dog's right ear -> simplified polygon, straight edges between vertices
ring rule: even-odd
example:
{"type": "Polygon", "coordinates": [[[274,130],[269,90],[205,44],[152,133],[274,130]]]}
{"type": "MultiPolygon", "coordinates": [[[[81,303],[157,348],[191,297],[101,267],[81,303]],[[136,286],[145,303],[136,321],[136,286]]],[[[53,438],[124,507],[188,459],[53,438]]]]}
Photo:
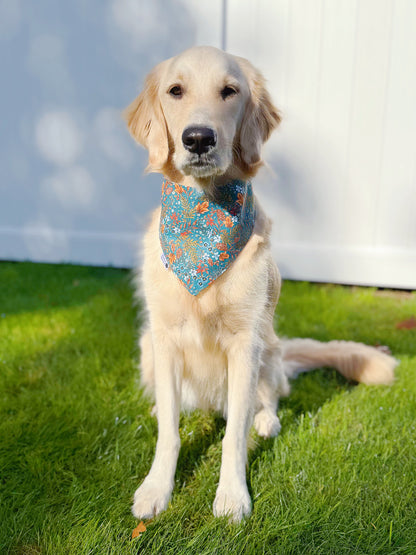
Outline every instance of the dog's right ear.
{"type": "Polygon", "coordinates": [[[134,139],[146,148],[149,154],[149,162],[148,171],[161,171],[167,161],[169,152],[168,147],[168,138],[166,124],[158,96],[158,91],[161,71],[165,62],[162,62],[153,69],[150,74],[146,77],[144,91],[123,111],[123,116],[127,124],[129,130],[134,139]]]}
{"type": "Polygon", "coordinates": [[[261,148],[264,142],[266,142],[273,130],[279,125],[281,118],[279,111],[274,105],[268,92],[265,85],[265,80],[261,73],[249,62],[242,58],[237,58],[240,66],[242,68],[247,79],[250,91],[250,95],[241,124],[239,149],[241,153],[241,161],[244,165],[244,171],[250,176],[254,175],[259,167],[262,163],[261,156],[261,148]]]}

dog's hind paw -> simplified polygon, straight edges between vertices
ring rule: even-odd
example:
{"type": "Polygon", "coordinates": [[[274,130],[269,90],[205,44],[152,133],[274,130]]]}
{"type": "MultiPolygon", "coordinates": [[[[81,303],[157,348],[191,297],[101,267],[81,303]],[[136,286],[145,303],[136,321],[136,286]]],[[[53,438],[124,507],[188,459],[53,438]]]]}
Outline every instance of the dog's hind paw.
{"type": "Polygon", "coordinates": [[[154,482],[146,482],[146,479],[141,486],[136,491],[134,497],[134,502],[132,508],[132,512],[135,517],[139,519],[149,519],[161,513],[167,508],[171,495],[171,489],[166,489],[162,487],[154,482]]]}
{"type": "Polygon", "coordinates": [[[254,421],[254,426],[256,431],[258,435],[264,438],[275,437],[280,432],[281,426],[279,419],[276,414],[273,413],[262,408],[255,416],[254,421]]]}

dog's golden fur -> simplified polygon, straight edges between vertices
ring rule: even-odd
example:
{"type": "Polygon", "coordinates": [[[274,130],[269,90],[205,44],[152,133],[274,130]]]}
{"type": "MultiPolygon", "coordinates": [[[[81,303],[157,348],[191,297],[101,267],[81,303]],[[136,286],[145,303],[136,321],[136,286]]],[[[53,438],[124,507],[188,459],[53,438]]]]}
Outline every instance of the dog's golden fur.
{"type": "MultiPolygon", "coordinates": [[[[349,378],[368,383],[389,383],[393,378],[394,359],[373,348],[350,342],[332,342],[325,344],[310,340],[279,341],[273,329],[273,317],[280,290],[280,276],[269,251],[271,223],[256,200],[256,220],[253,234],[239,256],[227,271],[197,296],[192,296],[170,270],[166,270],[160,260],[159,223],[160,209],[155,211],[144,240],[144,262],[142,274],[142,287],[147,309],[147,326],[141,338],[141,370],[144,385],[155,394],[159,431],[155,458],[148,476],[136,492],[133,511],[138,518],[152,517],[166,508],[172,491],[179,446],[178,422],[180,406],[218,410],[227,418],[219,485],[214,503],[214,515],[226,515],[237,522],[252,509],[245,478],[246,440],[252,421],[260,436],[269,437],[279,432],[280,424],[276,414],[278,397],[289,393],[288,378],[299,370],[330,364],[349,378]]],[[[215,189],[234,178],[246,180],[254,175],[262,163],[261,146],[280,122],[280,114],[271,101],[262,76],[248,61],[209,47],[197,47],[159,64],[147,77],[144,90],[126,110],[125,117],[132,136],[149,150],[149,170],[162,173],[167,179],[204,190],[209,197],[215,195],[215,189]],[[183,147],[182,132],[191,124],[215,130],[216,143],[206,154],[195,154],[183,147]]]]}

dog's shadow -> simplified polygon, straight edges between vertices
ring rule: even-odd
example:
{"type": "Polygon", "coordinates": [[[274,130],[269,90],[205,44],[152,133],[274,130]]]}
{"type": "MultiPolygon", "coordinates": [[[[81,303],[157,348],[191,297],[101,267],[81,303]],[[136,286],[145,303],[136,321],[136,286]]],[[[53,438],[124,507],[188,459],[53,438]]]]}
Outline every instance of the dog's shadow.
{"type": "MultiPolygon", "coordinates": [[[[293,431],[299,421],[300,415],[308,415],[312,417],[319,411],[321,407],[343,392],[354,388],[356,384],[346,379],[333,369],[318,369],[311,372],[299,375],[295,380],[291,381],[291,390],[288,397],[280,399],[278,414],[280,418],[282,426],[279,436],[284,436],[289,430],[293,431]]],[[[276,438],[265,439],[256,437],[248,453],[248,461],[250,465],[265,451],[271,448],[276,438]]]]}
{"type": "MultiPolygon", "coordinates": [[[[201,462],[208,457],[208,450],[216,449],[214,456],[215,464],[220,464],[220,443],[225,433],[226,421],[219,415],[205,413],[197,410],[189,414],[182,414],[180,424],[181,445],[176,474],[176,480],[181,484],[186,484],[195,476],[195,472],[201,462]]],[[[348,381],[332,369],[321,369],[301,375],[291,383],[291,392],[289,397],[280,399],[278,416],[280,412],[285,414],[280,435],[284,435],[288,429],[293,429],[301,414],[308,414],[312,416],[326,403],[330,402],[332,398],[349,389],[353,388],[354,384],[348,381]]],[[[249,466],[265,451],[271,448],[276,438],[264,439],[256,437],[252,430],[250,434],[248,458],[249,466]]]]}
{"type": "Polygon", "coordinates": [[[180,425],[181,447],[179,455],[176,473],[176,480],[183,485],[193,478],[196,470],[201,462],[207,457],[208,450],[215,448],[223,438],[225,431],[225,420],[221,415],[214,413],[206,413],[196,410],[191,413],[186,413],[181,415],[180,425]]]}
{"type": "Polygon", "coordinates": [[[311,372],[300,374],[295,380],[291,381],[291,390],[289,396],[280,400],[279,405],[279,409],[290,409],[293,414],[297,415],[309,413],[315,413],[323,405],[328,402],[335,396],[346,390],[354,388],[354,382],[349,381],[340,374],[335,369],[318,369],[311,372]]]}

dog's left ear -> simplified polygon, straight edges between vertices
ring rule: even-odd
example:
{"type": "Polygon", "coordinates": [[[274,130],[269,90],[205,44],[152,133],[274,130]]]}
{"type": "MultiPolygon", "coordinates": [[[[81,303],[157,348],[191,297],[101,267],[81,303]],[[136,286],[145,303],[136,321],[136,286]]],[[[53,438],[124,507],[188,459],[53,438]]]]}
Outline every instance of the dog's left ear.
{"type": "Polygon", "coordinates": [[[281,118],[279,111],[274,105],[268,92],[265,86],[265,80],[261,73],[246,60],[240,57],[239,62],[243,70],[248,81],[250,92],[250,96],[243,117],[240,130],[240,147],[241,157],[244,163],[247,164],[249,171],[255,172],[256,168],[261,164],[261,148],[263,144],[267,140],[274,129],[279,125],[281,118]]]}
{"type": "Polygon", "coordinates": [[[149,155],[149,162],[148,171],[161,171],[167,161],[169,153],[168,146],[168,138],[166,124],[158,96],[158,90],[160,79],[160,75],[166,62],[162,62],[153,69],[150,74],[146,77],[144,91],[123,111],[123,116],[130,132],[137,142],[147,148],[149,155]]]}

